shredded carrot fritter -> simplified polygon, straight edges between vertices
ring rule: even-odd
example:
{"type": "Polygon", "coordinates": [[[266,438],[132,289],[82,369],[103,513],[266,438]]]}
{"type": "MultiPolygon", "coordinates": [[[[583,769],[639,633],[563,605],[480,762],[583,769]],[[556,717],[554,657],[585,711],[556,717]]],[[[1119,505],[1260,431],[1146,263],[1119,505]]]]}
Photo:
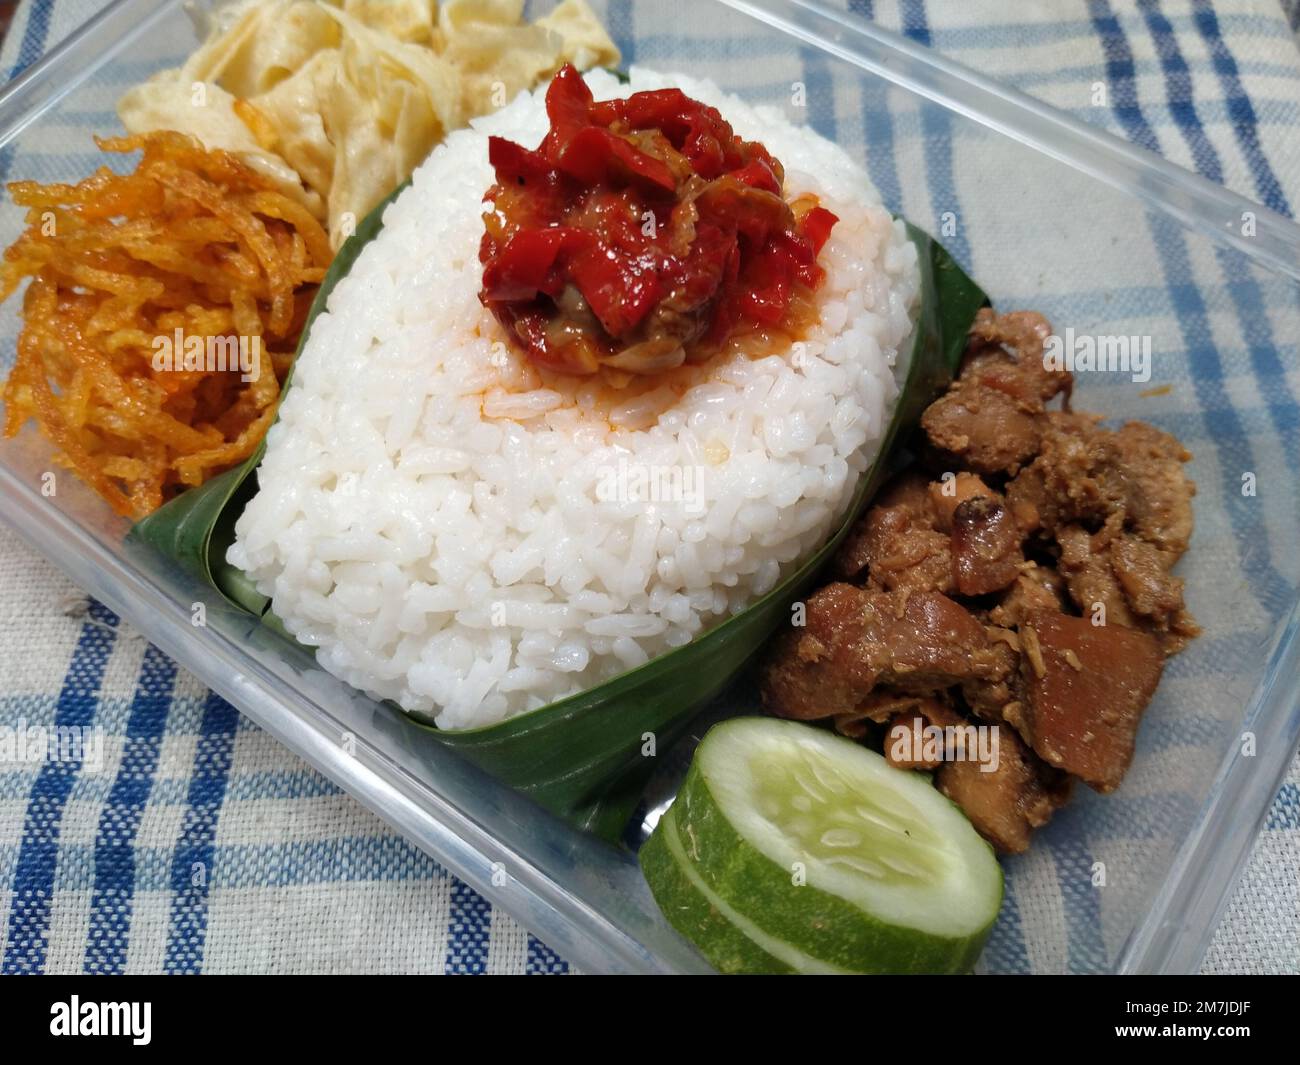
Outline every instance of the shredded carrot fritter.
{"type": "Polygon", "coordinates": [[[327,235],[317,219],[230,153],[205,150],[198,141],[178,133],[162,132],[96,141],[102,151],[143,154],[133,174],[118,175],[105,168],[75,185],[16,182],[8,185],[13,202],[28,209],[26,232],[6,251],[0,270],[0,302],[28,278],[16,362],[4,389],[6,437],[33,419],[58,450],[60,459],[123,515],[139,519],[179,492],[249,457],[269,427],[312,298],[333,256],[327,235]]]}

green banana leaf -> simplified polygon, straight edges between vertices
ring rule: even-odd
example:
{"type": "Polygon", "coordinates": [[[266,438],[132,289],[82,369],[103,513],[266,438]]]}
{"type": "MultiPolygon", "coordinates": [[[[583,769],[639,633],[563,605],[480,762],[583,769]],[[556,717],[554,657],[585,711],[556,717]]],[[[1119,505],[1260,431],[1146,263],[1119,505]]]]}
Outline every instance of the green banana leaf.
{"type": "MultiPolygon", "coordinates": [[[[888,473],[891,453],[918,421],[923,409],[955,374],[972,320],[988,298],[936,241],[908,223],[908,234],[918,251],[923,289],[918,324],[908,364],[899,370],[900,395],[876,463],[861,478],[846,516],[827,544],[761,600],[691,642],[589,690],[498,724],[475,729],[441,730],[408,714],[408,719],[489,772],[585,830],[617,840],[656,761],[686,729],[693,718],[735,678],[789,613],[791,604],[812,589],[817,574],[888,473]]],[[[283,633],[265,598],[223,556],[233,537],[233,524],[256,486],[251,474],[263,455],[261,447],[245,463],[180,496],[137,524],[131,533],[194,573],[233,602],[283,633]]],[[[348,272],[363,248],[381,230],[383,209],[401,187],[369,215],[339,251],[313,303],[298,351],[334,285],[348,272]]]]}

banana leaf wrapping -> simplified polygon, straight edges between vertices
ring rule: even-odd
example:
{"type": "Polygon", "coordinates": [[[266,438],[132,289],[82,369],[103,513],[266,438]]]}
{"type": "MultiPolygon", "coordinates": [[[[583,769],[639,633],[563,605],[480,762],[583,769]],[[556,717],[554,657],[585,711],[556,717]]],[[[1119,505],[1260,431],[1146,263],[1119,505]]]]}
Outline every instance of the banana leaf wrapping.
{"type": "MultiPolygon", "coordinates": [[[[921,275],[921,302],[909,360],[896,371],[901,392],[876,460],[860,479],[845,517],[825,545],[763,598],[685,645],[586,691],[489,727],[445,731],[407,714],[407,719],[505,782],[581,828],[616,840],[656,762],[642,753],[651,734],[656,755],[661,756],[701,710],[725,689],[790,613],[790,605],[812,589],[818,573],[888,473],[892,452],[919,420],[920,413],[956,372],[974,315],[988,298],[937,242],[908,223],[908,235],[917,248],[921,275]]],[[[131,533],[200,577],[237,606],[284,633],[266,601],[243,574],[224,561],[236,520],[257,485],[252,474],[264,453],[261,446],[245,463],[179,496],[136,525],[131,533]]],[[[315,298],[299,346],[299,352],[335,284],[348,272],[363,248],[381,231],[384,208],[405,189],[403,185],[375,209],[340,249],[315,298]]]]}

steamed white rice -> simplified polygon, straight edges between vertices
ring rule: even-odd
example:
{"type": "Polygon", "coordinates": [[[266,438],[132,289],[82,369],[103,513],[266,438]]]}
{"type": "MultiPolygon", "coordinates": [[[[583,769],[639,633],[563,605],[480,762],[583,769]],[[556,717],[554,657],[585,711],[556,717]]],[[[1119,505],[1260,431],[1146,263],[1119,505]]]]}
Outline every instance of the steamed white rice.
{"type": "Polygon", "coordinates": [[[812,191],[841,218],[820,258],[828,276],[817,296],[821,316],[799,351],[755,359],[739,354],[693,370],[682,394],[664,387],[604,391],[587,379],[541,376],[502,342],[504,331],[479,301],[482,196],[493,180],[485,144],[490,133],[535,146],[547,130],[542,88],[449,137],[415,173],[412,187],[387,209],[382,234],[368,245],[313,327],[258,472],[259,490],[239,521],[229,560],[252,577],[290,633],[316,651],[322,667],[358,688],[454,728],[489,724],[579,691],[684,643],[765,593],[824,540],[847,505],[857,476],[875,455],[897,392],[891,367],[910,339],[919,282],[915,251],[861,170],[842,150],[771,109],[750,107],[710,83],[633,68],[627,86],[600,71],[586,77],[597,99],[672,85],[719,109],[743,138],[761,140],[786,166],[786,197],[812,191]]]}

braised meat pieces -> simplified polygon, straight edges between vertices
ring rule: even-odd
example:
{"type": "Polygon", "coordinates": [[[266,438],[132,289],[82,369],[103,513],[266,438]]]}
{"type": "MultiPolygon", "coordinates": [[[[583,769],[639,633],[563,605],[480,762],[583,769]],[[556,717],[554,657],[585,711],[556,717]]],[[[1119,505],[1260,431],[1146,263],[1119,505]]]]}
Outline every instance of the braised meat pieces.
{"type": "Polygon", "coordinates": [[[1065,803],[1069,797],[1070,777],[1042,762],[1009,729],[1001,734],[998,769],[986,774],[975,761],[946,761],[938,769],[934,782],[944,794],[961,807],[976,829],[1002,853],[1020,853],[1028,848],[1033,829],[1046,824],[1056,809],[1065,803]]]}
{"type": "Polygon", "coordinates": [[[1095,627],[1089,619],[1042,610],[1026,617],[1019,630],[1021,646],[1020,679],[1023,699],[1003,707],[1004,716],[1041,758],[1104,792],[1117,788],[1132,758],[1139,721],[1159,682],[1164,658],[1158,642],[1149,634],[1115,624],[1095,627]]]}
{"type": "Polygon", "coordinates": [[[930,445],[940,457],[939,469],[967,469],[979,474],[1012,474],[1039,452],[1045,424],[1042,416],[1047,402],[1062,394],[1068,397],[1073,383],[1070,373],[1045,369],[1043,354],[1045,341],[1051,334],[1051,327],[1042,316],[1032,312],[1017,312],[998,317],[982,312],[974,324],[961,373],[945,395],[936,400],[923,415],[922,426],[930,445]]]}
{"type": "Polygon", "coordinates": [[[1041,315],[1024,311],[997,317],[986,309],[976,319],[960,375],[921,417],[920,461],[891,483],[846,538],[831,567],[835,581],[806,600],[804,619],[774,641],[761,673],[764,705],[778,715],[805,720],[830,719],[845,736],[883,744],[887,758],[901,767],[936,770],[935,784],[963,808],[977,829],[1003,853],[1024,851],[1031,835],[1065,800],[1074,777],[1104,793],[1118,787],[1132,759],[1139,721],[1159,682],[1164,660],[1199,632],[1183,601],[1183,583],[1170,572],[1191,538],[1193,485],[1182,469],[1190,455],[1169,434],[1139,422],[1108,430],[1093,416],[1068,410],[1072,375],[1044,368],[1043,347],[1052,329],[1041,315]],[[940,759],[902,743],[928,725],[951,732],[976,723],[999,726],[996,759],[940,759]],[[1064,409],[1048,408],[1060,396],[1064,409]]]}
{"type": "Polygon", "coordinates": [[[857,715],[878,685],[909,695],[938,693],[970,679],[990,679],[998,673],[1000,659],[978,617],[939,591],[888,592],[837,582],[821,590],[808,601],[807,625],[790,633],[766,671],[765,698],[769,707],[784,717],[804,720],[857,715]]]}

